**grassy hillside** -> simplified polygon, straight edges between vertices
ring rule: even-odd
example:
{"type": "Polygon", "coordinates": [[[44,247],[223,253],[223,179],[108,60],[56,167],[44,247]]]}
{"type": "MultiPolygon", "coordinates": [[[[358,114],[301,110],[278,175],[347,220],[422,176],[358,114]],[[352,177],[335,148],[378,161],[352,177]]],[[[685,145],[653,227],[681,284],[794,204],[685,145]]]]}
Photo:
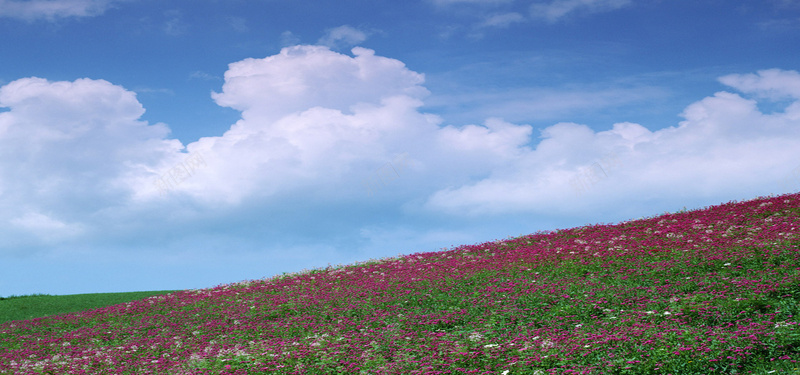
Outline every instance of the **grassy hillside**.
{"type": "Polygon", "coordinates": [[[394,258],[197,290],[182,291],[80,313],[0,324],[0,374],[502,374],[761,374],[798,373],[800,353],[800,194],[758,199],[610,225],[595,225],[394,258]]]}
{"type": "Polygon", "coordinates": [[[43,294],[19,296],[0,297],[0,323],[17,320],[24,320],[48,316],[82,311],[89,310],[146,298],[156,295],[166,294],[175,291],[147,291],[145,292],[110,293],[77,294],[73,295],[58,295],[54,296],[43,294]]]}

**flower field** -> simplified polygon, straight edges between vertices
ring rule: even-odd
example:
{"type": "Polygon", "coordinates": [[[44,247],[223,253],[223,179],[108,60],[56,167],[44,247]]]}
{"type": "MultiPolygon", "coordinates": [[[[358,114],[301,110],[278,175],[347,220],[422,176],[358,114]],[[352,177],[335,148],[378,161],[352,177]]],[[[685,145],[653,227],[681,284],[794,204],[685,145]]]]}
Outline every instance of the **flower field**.
{"type": "Polygon", "coordinates": [[[800,374],[800,193],[738,202],[609,225],[594,225],[430,252],[304,272],[198,290],[186,290],[89,311],[0,324],[0,374],[553,374],[800,374]]]}

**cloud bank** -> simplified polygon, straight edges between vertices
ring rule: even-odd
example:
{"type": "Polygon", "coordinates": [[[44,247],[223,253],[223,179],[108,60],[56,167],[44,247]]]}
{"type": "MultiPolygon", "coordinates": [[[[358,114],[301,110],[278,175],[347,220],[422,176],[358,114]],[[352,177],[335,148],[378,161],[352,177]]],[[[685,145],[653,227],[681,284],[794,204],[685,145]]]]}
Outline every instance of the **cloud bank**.
{"type": "MultiPolygon", "coordinates": [[[[144,109],[132,91],[103,80],[82,79],[56,82],[34,77],[15,80],[0,89],[0,132],[0,249],[3,253],[124,236],[135,239],[144,232],[167,238],[183,235],[197,226],[177,227],[175,223],[199,223],[210,229],[246,212],[253,222],[285,219],[270,216],[286,201],[304,205],[301,230],[325,227],[339,219],[326,213],[354,210],[388,209],[399,216],[392,226],[414,228],[403,220],[437,217],[477,220],[493,215],[583,215],[627,205],[644,205],[656,198],[681,201],[688,197],[763,194],[765,184],[777,183],[797,166],[800,154],[796,146],[800,133],[800,76],[796,71],[773,70],[721,77],[720,82],[741,93],[721,91],[687,106],[677,126],[652,131],[636,123],[619,122],[600,132],[579,123],[556,123],[536,133],[531,126],[489,117],[483,124],[453,125],[420,110],[428,93],[422,74],[409,70],[401,61],[377,55],[370,49],[355,47],[348,56],[323,46],[292,46],[266,58],[251,58],[229,64],[221,91],[211,95],[218,105],[239,110],[242,117],[223,134],[207,136],[185,146],[170,137],[168,125],[141,121],[144,109]],[[759,100],[789,100],[783,111],[766,114],[758,109],[759,100]]],[[[399,234],[376,224],[339,220],[336,231],[362,237],[374,245],[399,234]]]]}

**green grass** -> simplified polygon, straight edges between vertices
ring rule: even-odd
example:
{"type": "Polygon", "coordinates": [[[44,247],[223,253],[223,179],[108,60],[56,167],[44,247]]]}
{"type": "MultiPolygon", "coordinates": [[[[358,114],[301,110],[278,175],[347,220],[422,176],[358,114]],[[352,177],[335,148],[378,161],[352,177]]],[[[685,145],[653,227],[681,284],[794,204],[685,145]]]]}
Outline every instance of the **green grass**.
{"type": "Polygon", "coordinates": [[[167,294],[174,291],[143,291],[139,292],[111,293],[101,293],[66,295],[55,295],[39,294],[19,296],[0,297],[0,324],[10,321],[23,320],[83,311],[144,299],[153,296],[167,294]]]}

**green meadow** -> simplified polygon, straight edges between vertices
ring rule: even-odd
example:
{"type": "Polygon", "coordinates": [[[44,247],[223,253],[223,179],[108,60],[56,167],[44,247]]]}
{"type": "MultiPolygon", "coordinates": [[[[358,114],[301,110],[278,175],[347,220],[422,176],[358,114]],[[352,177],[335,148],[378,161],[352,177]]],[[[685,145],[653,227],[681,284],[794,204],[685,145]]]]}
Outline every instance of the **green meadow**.
{"type": "Polygon", "coordinates": [[[76,295],[12,297],[0,302],[0,375],[75,374],[172,374],[201,375],[300,374],[419,375],[459,374],[504,375],[596,374],[618,375],[799,374],[800,362],[800,194],[795,193],[611,224],[599,224],[458,247],[447,251],[421,253],[312,270],[197,290],[76,295]]]}
{"type": "Polygon", "coordinates": [[[139,300],[158,295],[166,294],[175,291],[142,291],[140,292],[108,293],[100,293],[65,295],[54,295],[40,294],[17,296],[0,297],[0,324],[10,321],[31,319],[62,314],[78,312],[139,300]]]}

